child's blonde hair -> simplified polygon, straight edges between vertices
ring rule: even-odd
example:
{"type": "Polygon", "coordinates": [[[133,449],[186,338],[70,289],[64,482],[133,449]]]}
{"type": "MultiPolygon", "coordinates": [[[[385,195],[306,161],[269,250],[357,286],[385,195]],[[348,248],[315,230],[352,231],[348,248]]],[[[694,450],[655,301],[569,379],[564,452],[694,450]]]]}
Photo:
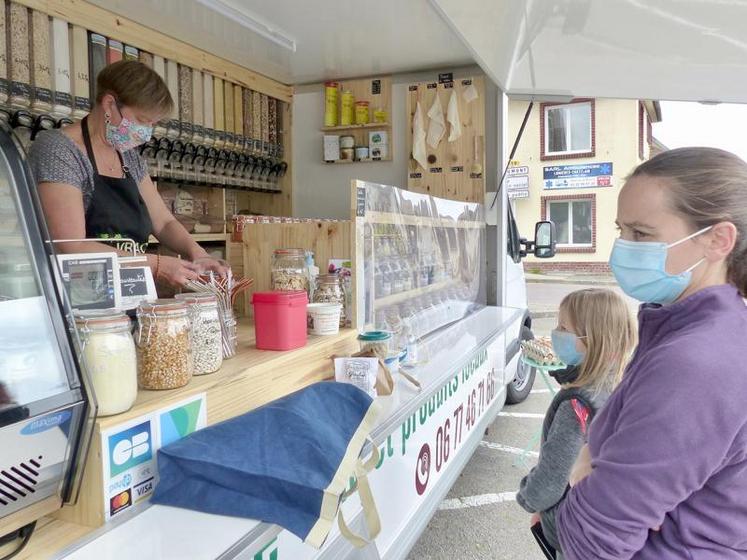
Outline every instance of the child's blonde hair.
{"type": "Polygon", "coordinates": [[[637,328],[625,301],[613,291],[604,289],[585,289],[568,294],[560,304],[560,309],[572,324],[577,335],[584,338],[586,352],[583,360],[579,367],[579,376],[566,387],[594,386],[611,390],[620,382],[625,368],[637,343],[637,328]]]}

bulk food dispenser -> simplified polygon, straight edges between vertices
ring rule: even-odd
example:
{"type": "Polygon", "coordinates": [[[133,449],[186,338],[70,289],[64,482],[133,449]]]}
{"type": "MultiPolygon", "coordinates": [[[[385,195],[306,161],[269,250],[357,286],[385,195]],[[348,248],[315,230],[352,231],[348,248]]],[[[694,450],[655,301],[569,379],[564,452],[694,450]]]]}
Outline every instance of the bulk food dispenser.
{"type": "Polygon", "coordinates": [[[20,145],[7,126],[0,122],[0,537],[8,535],[75,499],[95,417],[95,401],[86,386],[77,351],[77,341],[72,312],[63,288],[54,251],[41,211],[34,183],[20,145]]]}

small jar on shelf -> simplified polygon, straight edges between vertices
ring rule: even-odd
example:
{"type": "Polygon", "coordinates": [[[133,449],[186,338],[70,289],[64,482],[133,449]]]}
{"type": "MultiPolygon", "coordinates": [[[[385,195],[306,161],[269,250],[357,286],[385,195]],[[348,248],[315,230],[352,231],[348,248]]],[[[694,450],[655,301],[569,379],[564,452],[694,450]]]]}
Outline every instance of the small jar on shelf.
{"type": "Polygon", "coordinates": [[[309,289],[309,282],[306,264],[305,254],[305,250],[292,248],[290,249],[279,249],[274,251],[271,268],[271,282],[274,291],[304,291],[308,293],[309,289]]]}
{"type": "Polygon", "coordinates": [[[336,303],[341,305],[340,322],[340,326],[344,328],[346,320],[346,314],[345,295],[342,286],[341,280],[338,274],[326,274],[317,276],[317,284],[314,292],[313,303],[336,303]]]}

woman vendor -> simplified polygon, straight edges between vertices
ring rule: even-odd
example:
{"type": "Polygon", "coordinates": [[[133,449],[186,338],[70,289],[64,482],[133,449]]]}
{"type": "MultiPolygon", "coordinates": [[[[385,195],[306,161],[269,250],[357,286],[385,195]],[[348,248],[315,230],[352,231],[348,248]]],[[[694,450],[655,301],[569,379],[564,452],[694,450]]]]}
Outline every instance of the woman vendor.
{"type": "MultiPolygon", "coordinates": [[[[132,239],[141,248],[146,246],[150,235],[155,236],[163,245],[183,258],[147,254],[148,263],[157,282],[175,287],[181,286],[207,268],[222,273],[222,266],[197,244],[165,205],[147,172],[145,163],[136,148],[150,139],[154,124],[172,112],[173,101],[165,83],[155,71],[138,61],[119,61],[104,68],[97,76],[95,105],[89,115],[80,121],[61,130],[50,130],[39,135],[30,149],[29,158],[52,239],[104,239],[123,238],[132,239]]],[[[111,251],[113,246],[103,243],[72,242],[61,244],[58,248],[64,253],[111,251]]]]}

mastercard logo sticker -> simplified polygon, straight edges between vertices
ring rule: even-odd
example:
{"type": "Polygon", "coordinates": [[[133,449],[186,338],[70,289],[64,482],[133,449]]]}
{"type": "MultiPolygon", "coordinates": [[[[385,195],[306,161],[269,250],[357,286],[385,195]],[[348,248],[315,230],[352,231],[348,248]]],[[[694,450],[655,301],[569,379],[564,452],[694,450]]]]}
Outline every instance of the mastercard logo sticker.
{"type": "Polygon", "coordinates": [[[131,505],[132,499],[131,494],[131,490],[129,489],[110,498],[110,515],[113,516],[119,512],[125,509],[131,505]]]}

